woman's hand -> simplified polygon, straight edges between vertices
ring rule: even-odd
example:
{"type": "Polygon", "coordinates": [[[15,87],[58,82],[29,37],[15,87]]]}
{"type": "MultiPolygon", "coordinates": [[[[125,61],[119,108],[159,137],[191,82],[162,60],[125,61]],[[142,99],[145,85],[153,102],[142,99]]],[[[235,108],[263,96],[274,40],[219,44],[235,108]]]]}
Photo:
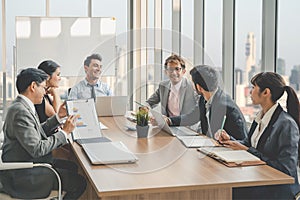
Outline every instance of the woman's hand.
{"type": "Polygon", "coordinates": [[[228,141],[224,141],[222,144],[226,147],[228,147],[234,150],[248,150],[248,147],[244,145],[237,141],[227,140],[228,141]]]}
{"type": "Polygon", "coordinates": [[[219,130],[215,133],[214,138],[222,144],[223,143],[226,141],[229,141],[230,139],[229,133],[228,135],[225,130],[219,130]]]}

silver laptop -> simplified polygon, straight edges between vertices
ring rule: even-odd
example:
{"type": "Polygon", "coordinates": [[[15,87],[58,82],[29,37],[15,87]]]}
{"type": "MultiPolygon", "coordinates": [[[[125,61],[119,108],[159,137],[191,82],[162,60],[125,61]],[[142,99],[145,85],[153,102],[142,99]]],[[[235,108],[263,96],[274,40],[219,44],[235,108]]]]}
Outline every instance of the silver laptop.
{"type": "Polygon", "coordinates": [[[199,135],[198,133],[186,127],[182,126],[171,126],[171,127],[166,123],[164,118],[162,114],[161,113],[156,111],[152,109],[151,108],[151,113],[155,119],[158,125],[158,127],[162,129],[166,132],[172,135],[173,136],[192,136],[199,135]]]}
{"type": "Polygon", "coordinates": [[[88,143],[82,144],[82,146],[85,152],[90,160],[92,164],[112,164],[131,163],[135,163],[138,159],[133,153],[129,151],[127,147],[121,142],[120,141],[118,142],[108,142],[92,143],[88,143]]]}
{"type": "Polygon", "coordinates": [[[127,96],[100,96],[96,98],[96,111],[98,116],[116,116],[125,115],[126,111],[127,103],[127,96]]]}

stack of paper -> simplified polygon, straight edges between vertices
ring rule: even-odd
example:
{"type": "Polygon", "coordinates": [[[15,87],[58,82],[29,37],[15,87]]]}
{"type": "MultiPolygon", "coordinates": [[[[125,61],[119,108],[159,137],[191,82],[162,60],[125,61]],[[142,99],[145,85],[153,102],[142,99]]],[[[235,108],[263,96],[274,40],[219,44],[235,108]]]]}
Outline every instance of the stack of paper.
{"type": "Polygon", "coordinates": [[[202,148],[198,148],[199,151],[223,163],[228,166],[232,167],[233,166],[244,166],[255,165],[266,164],[257,157],[250,153],[245,150],[233,150],[229,148],[223,147],[210,148],[208,147],[204,147],[202,148]]]}
{"type": "Polygon", "coordinates": [[[218,143],[214,140],[211,138],[204,136],[177,136],[178,139],[188,148],[208,147],[218,146],[218,143]]]}

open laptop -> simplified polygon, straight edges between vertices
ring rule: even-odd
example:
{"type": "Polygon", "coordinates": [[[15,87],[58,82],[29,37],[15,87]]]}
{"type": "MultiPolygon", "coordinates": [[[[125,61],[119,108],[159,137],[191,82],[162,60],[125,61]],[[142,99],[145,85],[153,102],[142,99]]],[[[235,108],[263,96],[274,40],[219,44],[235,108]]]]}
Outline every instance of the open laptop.
{"type": "Polygon", "coordinates": [[[127,103],[127,96],[98,96],[100,97],[96,97],[96,111],[98,116],[118,116],[125,115],[126,111],[127,103]]]}
{"type": "Polygon", "coordinates": [[[151,113],[155,119],[159,127],[165,131],[173,136],[192,136],[199,135],[198,133],[188,128],[183,126],[179,126],[175,127],[175,126],[170,127],[165,121],[164,117],[163,116],[160,112],[154,111],[156,110],[150,109],[151,113]]]}
{"type": "Polygon", "coordinates": [[[135,163],[138,159],[133,153],[129,151],[127,147],[121,142],[120,141],[118,142],[110,142],[92,143],[88,143],[82,144],[82,146],[89,159],[90,159],[91,163],[96,165],[101,164],[112,164],[131,163],[135,163]]]}

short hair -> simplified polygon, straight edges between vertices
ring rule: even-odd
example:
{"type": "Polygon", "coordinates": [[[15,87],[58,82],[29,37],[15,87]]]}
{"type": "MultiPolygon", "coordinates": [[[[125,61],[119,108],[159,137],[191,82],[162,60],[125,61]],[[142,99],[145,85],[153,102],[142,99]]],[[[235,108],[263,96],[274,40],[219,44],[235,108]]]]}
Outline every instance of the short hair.
{"type": "Polygon", "coordinates": [[[43,61],[43,62],[39,64],[38,69],[40,69],[47,73],[50,77],[54,74],[53,73],[58,69],[56,68],[60,68],[60,65],[59,65],[55,62],[51,60],[47,60],[43,61]]]}
{"type": "Polygon", "coordinates": [[[214,68],[207,65],[197,65],[199,66],[195,66],[190,72],[190,74],[195,85],[198,84],[206,91],[207,91],[211,92],[214,91],[218,88],[219,84],[219,75],[217,71],[214,68]]]}
{"type": "Polygon", "coordinates": [[[95,59],[100,61],[101,63],[102,59],[102,58],[100,54],[93,54],[89,56],[84,60],[84,66],[89,66],[91,62],[92,59],[95,59]]]}
{"type": "Polygon", "coordinates": [[[28,69],[23,69],[17,76],[16,85],[18,93],[22,94],[23,93],[24,93],[31,84],[32,82],[36,82],[38,84],[42,83],[43,81],[47,80],[48,76],[45,72],[39,69],[33,68],[26,68],[28,69]]]}
{"type": "Polygon", "coordinates": [[[168,63],[173,63],[180,64],[183,69],[185,69],[186,65],[185,67],[185,63],[183,59],[179,56],[175,54],[173,54],[167,58],[164,65],[165,69],[167,69],[168,65],[167,67],[168,63]]]}

